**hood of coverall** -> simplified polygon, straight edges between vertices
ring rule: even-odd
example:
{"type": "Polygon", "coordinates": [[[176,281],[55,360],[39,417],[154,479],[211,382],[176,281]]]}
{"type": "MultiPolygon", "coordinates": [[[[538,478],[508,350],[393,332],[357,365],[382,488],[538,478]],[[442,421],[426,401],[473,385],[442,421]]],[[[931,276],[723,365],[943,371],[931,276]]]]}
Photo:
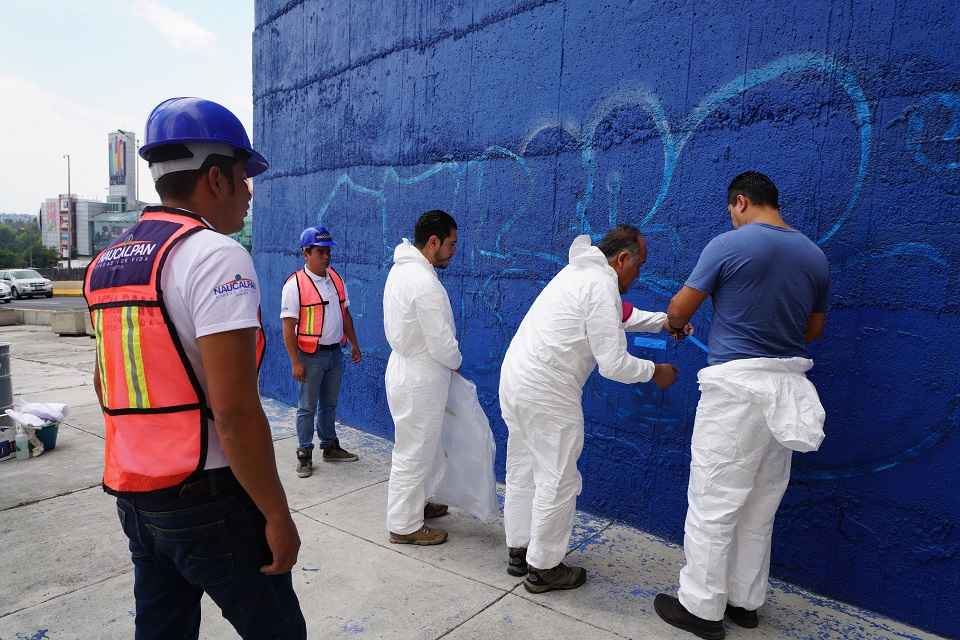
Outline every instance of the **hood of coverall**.
{"type": "Polygon", "coordinates": [[[586,235],[580,235],[575,238],[570,247],[568,254],[569,264],[575,267],[582,268],[588,268],[592,267],[599,268],[609,273],[612,278],[616,279],[616,272],[610,267],[606,256],[597,247],[592,246],[590,236],[586,235]]]}
{"type": "Polygon", "coordinates": [[[432,271],[434,270],[433,266],[415,245],[406,238],[403,238],[401,243],[396,246],[393,260],[395,265],[414,263],[419,263],[426,267],[432,271]]]}

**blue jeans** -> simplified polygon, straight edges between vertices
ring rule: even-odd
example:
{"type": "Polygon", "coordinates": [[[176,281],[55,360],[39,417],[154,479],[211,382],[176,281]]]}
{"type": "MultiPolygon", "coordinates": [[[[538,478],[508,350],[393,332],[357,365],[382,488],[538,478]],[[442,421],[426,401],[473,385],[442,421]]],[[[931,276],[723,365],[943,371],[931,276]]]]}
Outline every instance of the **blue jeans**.
{"type": "Polygon", "coordinates": [[[135,640],[198,639],[202,596],[206,592],[220,608],[223,615],[244,639],[276,638],[302,640],[306,638],[306,627],[290,574],[268,576],[260,573],[260,567],[270,563],[272,556],[265,538],[265,519],[247,494],[237,485],[221,494],[199,498],[173,496],[160,499],[149,494],[117,498],[119,519],[127,537],[134,566],[134,589],[136,605],[135,640]]]}
{"type": "Polygon", "coordinates": [[[335,427],[336,409],[343,371],[343,355],[339,347],[327,350],[320,349],[314,354],[298,353],[305,369],[306,379],[300,386],[296,424],[300,448],[312,449],[314,433],[318,434],[321,448],[325,448],[333,444],[337,439],[335,427]]]}

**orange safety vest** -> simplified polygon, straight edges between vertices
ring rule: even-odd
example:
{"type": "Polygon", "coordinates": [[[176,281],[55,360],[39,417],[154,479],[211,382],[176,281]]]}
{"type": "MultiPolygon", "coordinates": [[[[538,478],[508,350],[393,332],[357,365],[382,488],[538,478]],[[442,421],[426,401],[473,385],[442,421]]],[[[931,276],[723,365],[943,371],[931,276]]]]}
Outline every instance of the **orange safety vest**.
{"type": "MultiPolygon", "coordinates": [[[[145,208],[138,222],[117,240],[100,252],[88,266],[84,281],[84,293],[96,335],[96,353],[105,425],[104,489],[115,494],[152,491],[176,486],[204,469],[207,452],[207,432],[212,415],[202,389],[164,304],[161,274],[170,252],[179,242],[209,226],[198,216],[186,210],[154,206],[145,208]]],[[[257,339],[257,364],[261,363],[266,342],[260,327],[257,339]]]]}
{"type": "MultiPolygon", "coordinates": [[[[296,279],[298,291],[300,309],[297,327],[297,340],[298,348],[305,353],[312,354],[316,353],[319,347],[319,342],[323,329],[326,307],[329,301],[324,301],[315,284],[305,270],[301,269],[290,276],[286,282],[296,279]]],[[[343,318],[346,301],[345,289],[342,278],[333,268],[327,267],[327,273],[333,283],[339,298],[341,316],[343,318]]],[[[346,342],[345,333],[341,338],[341,345],[346,342]]]]}

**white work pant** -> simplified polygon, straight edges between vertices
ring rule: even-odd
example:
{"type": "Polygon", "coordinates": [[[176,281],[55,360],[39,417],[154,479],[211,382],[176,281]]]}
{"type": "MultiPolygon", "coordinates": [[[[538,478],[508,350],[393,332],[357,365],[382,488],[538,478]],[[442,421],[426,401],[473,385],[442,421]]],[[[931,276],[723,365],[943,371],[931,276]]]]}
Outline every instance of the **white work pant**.
{"type": "Polygon", "coordinates": [[[581,493],[582,481],[576,465],[584,444],[584,426],[582,409],[579,404],[566,407],[548,406],[532,401],[520,394],[506,394],[501,383],[500,400],[502,414],[509,431],[506,466],[506,491],[504,513],[507,546],[527,548],[526,560],[531,566],[538,569],[551,569],[562,561],[567,552],[576,509],[576,498],[581,493]]]}
{"type": "Polygon", "coordinates": [[[385,377],[388,404],[395,426],[395,438],[388,491],[387,516],[387,531],[399,534],[413,533],[423,526],[423,511],[428,497],[426,491],[440,442],[444,415],[450,383],[451,370],[428,358],[406,358],[394,352],[389,359],[385,377]]]}
{"type": "Polygon", "coordinates": [[[764,603],[767,591],[774,517],[789,482],[792,451],[775,440],[765,421],[763,404],[740,401],[718,387],[702,384],[692,440],[688,501],[684,541],[685,565],[680,573],[678,599],[690,613],[707,620],[722,620],[727,603],[754,611],[764,603]]]}

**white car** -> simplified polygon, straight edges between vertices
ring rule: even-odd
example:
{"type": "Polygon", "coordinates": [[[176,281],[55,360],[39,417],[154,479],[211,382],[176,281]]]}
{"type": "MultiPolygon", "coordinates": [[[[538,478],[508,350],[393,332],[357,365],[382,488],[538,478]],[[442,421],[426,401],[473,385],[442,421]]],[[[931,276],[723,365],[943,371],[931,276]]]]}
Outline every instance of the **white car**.
{"type": "Polygon", "coordinates": [[[0,281],[0,302],[6,303],[11,301],[13,297],[12,295],[12,291],[9,285],[2,281],[0,281]]]}
{"type": "Polygon", "coordinates": [[[49,298],[53,296],[53,282],[32,269],[11,269],[7,270],[0,270],[0,281],[10,287],[13,299],[36,296],[44,296],[49,298]]]}

